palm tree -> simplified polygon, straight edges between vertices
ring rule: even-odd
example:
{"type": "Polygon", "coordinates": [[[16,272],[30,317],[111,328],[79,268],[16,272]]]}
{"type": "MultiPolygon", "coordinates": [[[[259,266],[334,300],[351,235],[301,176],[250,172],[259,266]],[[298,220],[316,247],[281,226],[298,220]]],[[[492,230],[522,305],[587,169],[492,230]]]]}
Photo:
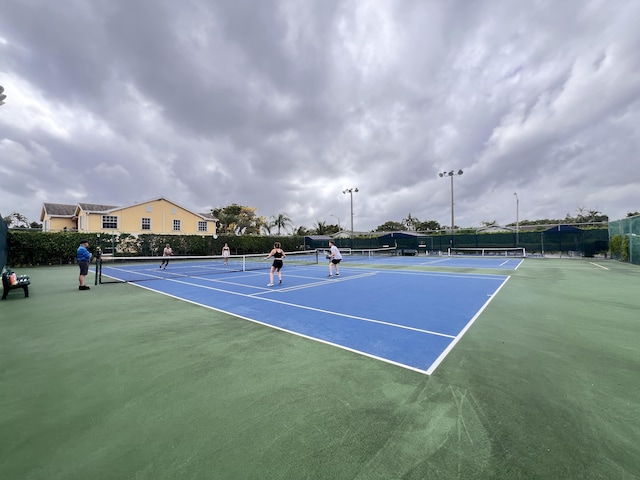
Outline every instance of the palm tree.
{"type": "Polygon", "coordinates": [[[277,234],[280,235],[281,231],[281,227],[283,230],[286,226],[291,225],[291,220],[287,215],[286,213],[281,213],[276,217],[272,217],[272,223],[271,221],[272,226],[278,227],[277,228],[277,234]]]}
{"type": "Polygon", "coordinates": [[[315,231],[316,235],[324,235],[328,234],[326,222],[318,220],[317,219],[315,231]]]}
{"type": "Polygon", "coordinates": [[[306,227],[302,226],[298,227],[293,229],[295,235],[300,236],[305,236],[310,234],[311,232],[306,227]]]}

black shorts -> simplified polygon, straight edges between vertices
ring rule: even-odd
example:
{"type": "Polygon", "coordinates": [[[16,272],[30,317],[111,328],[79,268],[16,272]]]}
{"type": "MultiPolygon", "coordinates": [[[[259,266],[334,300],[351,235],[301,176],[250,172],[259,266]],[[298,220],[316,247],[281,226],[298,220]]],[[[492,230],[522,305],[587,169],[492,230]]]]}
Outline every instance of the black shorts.
{"type": "Polygon", "coordinates": [[[276,258],[273,262],[272,266],[276,269],[278,270],[282,268],[283,266],[283,260],[277,259],[276,258]]]}
{"type": "Polygon", "coordinates": [[[335,265],[336,265],[341,262],[341,259],[335,259],[335,258],[330,261],[335,265]]]}
{"type": "Polygon", "coordinates": [[[79,261],[78,260],[78,264],[80,269],[80,275],[87,275],[89,270],[89,261],[83,260],[79,261]]]}

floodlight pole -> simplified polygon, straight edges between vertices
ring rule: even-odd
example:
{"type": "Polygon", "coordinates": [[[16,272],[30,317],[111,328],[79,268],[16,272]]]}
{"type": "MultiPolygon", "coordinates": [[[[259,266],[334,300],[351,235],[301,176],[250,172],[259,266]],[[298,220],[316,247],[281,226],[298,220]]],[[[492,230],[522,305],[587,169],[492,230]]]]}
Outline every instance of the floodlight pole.
{"type": "Polygon", "coordinates": [[[451,183],[451,232],[452,238],[451,243],[451,247],[455,247],[454,237],[455,233],[454,212],[454,176],[459,176],[463,174],[463,170],[460,169],[456,172],[452,171],[439,173],[439,177],[443,178],[450,177],[451,183]]]}
{"type": "Polygon", "coordinates": [[[341,232],[340,218],[338,216],[331,214],[329,215],[337,219],[338,221],[339,232],[340,230],[341,232]]]}
{"type": "Polygon", "coordinates": [[[517,193],[518,192],[514,192],[514,195],[516,199],[516,246],[520,245],[519,244],[519,199],[517,193]]]}
{"type": "Polygon", "coordinates": [[[353,222],[353,193],[357,193],[359,191],[357,187],[355,188],[351,187],[353,188],[348,188],[344,190],[343,189],[343,194],[345,194],[349,193],[350,195],[350,208],[351,228],[351,247],[353,248],[354,225],[353,222]]]}

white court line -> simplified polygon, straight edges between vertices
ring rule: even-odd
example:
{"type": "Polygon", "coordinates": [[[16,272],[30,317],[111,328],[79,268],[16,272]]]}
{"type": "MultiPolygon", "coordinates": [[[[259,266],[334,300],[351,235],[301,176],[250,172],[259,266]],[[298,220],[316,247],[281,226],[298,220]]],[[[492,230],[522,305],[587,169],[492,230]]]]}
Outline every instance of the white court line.
{"type": "Polygon", "coordinates": [[[439,263],[448,262],[452,259],[448,258],[442,258],[444,259],[432,260],[418,263],[418,265],[422,265],[426,266],[438,264],[439,263]]]}
{"type": "MultiPolygon", "coordinates": [[[[182,284],[221,292],[248,298],[275,303],[305,310],[313,311],[366,322],[379,324],[393,327],[408,330],[449,338],[456,338],[455,336],[438,332],[406,326],[374,319],[341,313],[333,311],[321,309],[263,297],[259,297],[254,294],[246,294],[222,289],[175,279],[166,279],[169,281],[182,284]]],[[[335,281],[325,281],[326,284],[335,283],[335,281]]],[[[207,280],[200,277],[192,277],[202,280],[207,280]]],[[[149,287],[145,287],[152,291],[149,287]]]]}
{"type": "Polygon", "coordinates": [[[349,276],[347,277],[342,277],[334,279],[326,279],[312,283],[295,286],[274,289],[270,288],[252,295],[261,295],[266,293],[277,292],[286,292],[321,286],[333,283],[335,283],[373,276],[377,275],[377,272],[368,272],[362,274],[349,276]]]}
{"type": "Polygon", "coordinates": [[[504,277],[504,274],[492,273],[468,273],[446,272],[416,271],[418,270],[381,270],[377,269],[378,273],[384,273],[400,275],[406,275],[429,276],[434,277],[457,278],[464,278],[474,280],[479,279],[483,280],[484,279],[495,280],[495,277],[504,277]]]}
{"type": "Polygon", "coordinates": [[[448,354],[455,346],[484,310],[495,297],[501,289],[511,277],[509,275],[504,281],[472,318],[458,334],[455,338],[445,349],[431,365],[426,372],[426,374],[431,375],[448,354]]]}
{"type": "Polygon", "coordinates": [[[370,358],[423,374],[427,373],[425,370],[375,355],[340,344],[328,341],[314,336],[308,335],[271,324],[218,308],[187,299],[165,292],[160,291],[143,285],[138,283],[132,283],[133,286],[137,287],[163,295],[201,307],[202,307],[228,315],[257,324],[274,329],[303,338],[348,351],[370,358]]]}
{"type": "Polygon", "coordinates": [[[603,269],[608,270],[609,270],[609,268],[598,264],[594,262],[589,262],[590,264],[603,269]]]}

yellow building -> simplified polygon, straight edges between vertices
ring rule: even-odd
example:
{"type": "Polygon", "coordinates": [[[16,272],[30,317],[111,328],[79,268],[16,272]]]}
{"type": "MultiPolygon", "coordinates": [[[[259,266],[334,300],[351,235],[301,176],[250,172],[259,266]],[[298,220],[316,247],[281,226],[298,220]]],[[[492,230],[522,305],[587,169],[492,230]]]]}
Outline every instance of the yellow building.
{"type": "Polygon", "coordinates": [[[77,223],[75,217],[75,213],[76,205],[48,203],[44,203],[41,214],[40,219],[43,231],[64,231],[68,230],[72,231],[77,229],[77,223]]]}
{"type": "Polygon", "coordinates": [[[195,234],[216,236],[216,218],[209,213],[195,213],[163,197],[122,207],[115,206],[80,203],[73,205],[44,203],[40,219],[43,224],[43,231],[74,231],[92,233],[109,233],[113,234],[126,233],[135,235],[144,234],[163,234],[190,235],[195,234]]]}

